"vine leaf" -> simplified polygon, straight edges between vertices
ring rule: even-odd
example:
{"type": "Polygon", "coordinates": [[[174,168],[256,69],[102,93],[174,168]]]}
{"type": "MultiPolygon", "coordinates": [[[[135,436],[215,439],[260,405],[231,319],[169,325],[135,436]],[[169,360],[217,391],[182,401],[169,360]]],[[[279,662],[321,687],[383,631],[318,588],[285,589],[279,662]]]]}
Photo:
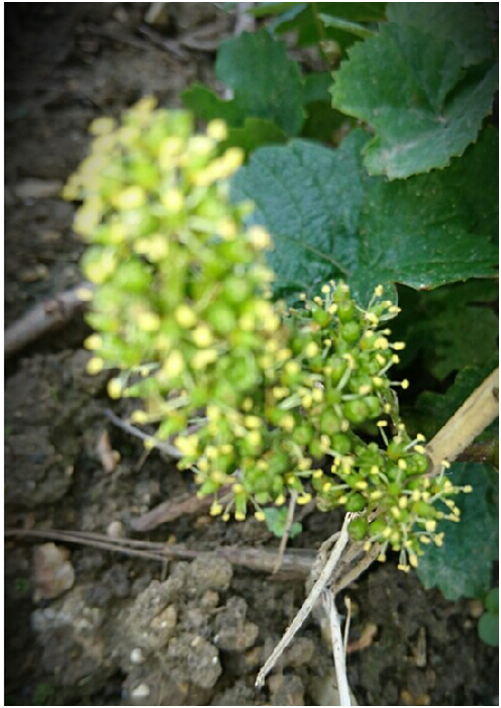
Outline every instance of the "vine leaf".
{"type": "Polygon", "coordinates": [[[470,494],[459,494],[455,501],[461,511],[461,522],[456,524],[448,521],[439,522],[438,530],[446,532],[443,547],[427,546],[424,556],[420,559],[417,571],[424,588],[438,587],[447,600],[456,600],[462,597],[478,597],[483,598],[492,585],[492,562],[497,559],[499,538],[497,497],[498,492],[497,475],[493,468],[484,464],[458,463],[451,467],[451,482],[456,485],[472,484],[473,490],[470,494]]]}
{"type": "Polygon", "coordinates": [[[494,44],[486,13],[482,7],[475,3],[430,3],[408,2],[388,2],[387,15],[389,21],[396,24],[410,26],[444,41],[450,40],[454,43],[463,60],[463,66],[473,65],[493,57],[494,44]]]}
{"type": "Polygon", "coordinates": [[[464,58],[458,46],[451,41],[437,38],[414,27],[389,24],[381,27],[380,34],[354,46],[348,51],[349,58],[335,75],[335,82],[331,90],[334,107],[371,125],[375,131],[375,137],[366,145],[364,163],[370,174],[387,175],[390,179],[401,178],[448,166],[452,157],[462,155],[469,144],[475,140],[481,128],[483,119],[491,112],[493,95],[497,85],[497,66],[474,67],[464,72],[464,58]]]}
{"type": "Polygon", "coordinates": [[[303,83],[297,62],[288,58],[285,45],[272,37],[266,30],[254,33],[245,32],[238,36],[224,40],[220,46],[216,62],[216,77],[227,87],[233,91],[234,97],[230,100],[223,100],[207,87],[196,84],[183,93],[183,102],[202,119],[222,118],[232,127],[243,128],[246,118],[256,118],[271,121],[288,136],[294,136],[300,133],[304,121],[303,102],[303,83]]]}
{"type": "Polygon", "coordinates": [[[273,19],[269,25],[269,29],[277,33],[297,32],[297,45],[302,46],[311,46],[325,40],[335,42],[338,46],[343,51],[357,39],[356,34],[364,33],[367,29],[360,23],[372,23],[385,20],[385,10],[387,3],[373,2],[340,2],[336,3],[262,3],[253,11],[254,15],[264,17],[272,15],[273,19]]]}
{"type": "Polygon", "coordinates": [[[249,163],[238,172],[233,181],[233,195],[236,200],[251,199],[257,207],[252,220],[265,226],[274,237],[274,249],[270,256],[270,264],[276,274],[277,290],[310,290],[333,277],[343,276],[350,282],[354,295],[361,304],[367,304],[376,285],[381,284],[391,290],[397,282],[419,289],[428,289],[474,277],[494,277],[497,260],[497,247],[491,242],[497,211],[497,189],[495,177],[486,166],[497,152],[497,136],[494,130],[484,131],[480,140],[447,170],[414,177],[403,182],[388,182],[380,177],[367,178],[361,164],[360,151],[367,139],[366,132],[355,130],[334,150],[303,140],[292,141],[287,146],[259,148],[252,156],[249,163]]]}
{"type": "Polygon", "coordinates": [[[362,131],[353,131],[337,150],[328,149],[311,142],[296,140],[283,147],[260,148],[252,156],[248,165],[240,170],[234,178],[232,190],[235,200],[250,199],[257,205],[252,220],[267,227],[274,239],[274,248],[268,260],[276,275],[276,288],[309,291],[315,283],[326,282],[334,275],[347,274],[356,267],[357,259],[359,219],[365,192],[364,180],[361,164],[360,150],[367,137],[362,131]]]}

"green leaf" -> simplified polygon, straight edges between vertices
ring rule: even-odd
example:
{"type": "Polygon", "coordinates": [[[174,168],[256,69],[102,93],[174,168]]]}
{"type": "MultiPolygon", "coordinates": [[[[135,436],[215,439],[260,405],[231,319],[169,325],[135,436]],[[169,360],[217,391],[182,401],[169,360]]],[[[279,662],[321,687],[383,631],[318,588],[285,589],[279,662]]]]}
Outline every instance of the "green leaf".
{"type": "MultiPolygon", "coordinates": [[[[340,3],[265,3],[265,5],[281,5],[283,14],[275,18],[270,27],[273,31],[282,33],[296,31],[298,46],[309,46],[318,44],[327,40],[336,42],[343,51],[357,39],[352,30],[354,26],[361,23],[372,23],[384,20],[386,3],[344,2],[340,3]],[[329,26],[322,21],[321,15],[330,18],[329,26]]],[[[274,14],[278,14],[279,7],[275,7],[274,14]]]]}
{"type": "Polygon", "coordinates": [[[239,171],[233,181],[233,195],[236,200],[251,199],[257,207],[252,220],[268,228],[274,239],[274,248],[268,260],[276,275],[276,288],[311,291],[315,284],[326,282],[334,275],[347,274],[355,267],[357,260],[359,218],[365,192],[364,179],[361,167],[360,149],[367,137],[362,131],[354,131],[344,141],[339,149],[331,150],[308,141],[293,141],[284,147],[261,148],[254,153],[248,165],[239,171]]]}
{"type": "Polygon", "coordinates": [[[304,118],[302,106],[302,83],[298,64],[288,58],[285,44],[278,42],[265,30],[255,33],[243,33],[237,37],[229,38],[221,43],[216,62],[216,75],[220,81],[233,90],[235,100],[245,116],[267,119],[275,123],[288,135],[296,135],[300,132],[304,118]]]}
{"type": "Polygon", "coordinates": [[[438,530],[446,532],[443,547],[428,546],[420,559],[417,571],[424,588],[438,587],[447,600],[454,600],[464,597],[484,597],[492,584],[492,563],[498,556],[498,544],[499,540],[497,495],[498,491],[497,475],[491,467],[486,464],[453,464],[451,471],[451,481],[455,484],[462,485],[471,484],[474,490],[469,494],[461,494],[456,497],[456,502],[461,510],[461,521],[457,523],[443,521],[439,523],[438,530]]]}
{"type": "Polygon", "coordinates": [[[497,232],[497,194],[497,169],[488,167],[497,153],[498,136],[494,130],[486,130],[460,160],[455,160],[447,170],[437,171],[402,181],[390,182],[380,179],[371,181],[364,204],[360,233],[358,267],[351,275],[352,284],[362,302],[366,301],[377,284],[400,283],[416,289],[429,289],[471,278],[493,277],[497,274],[498,248],[491,240],[497,232]]]}
{"type": "Polygon", "coordinates": [[[256,7],[251,10],[251,14],[257,17],[267,17],[281,14],[291,9],[299,6],[303,9],[308,3],[289,2],[264,2],[262,3],[258,3],[256,7]]]}
{"type": "Polygon", "coordinates": [[[277,142],[282,142],[285,135],[298,135],[304,122],[303,101],[303,83],[297,62],[289,60],[284,43],[275,40],[267,31],[245,33],[221,42],[216,63],[216,75],[221,82],[233,91],[234,97],[229,100],[222,99],[215,92],[203,85],[196,83],[183,92],[182,97],[185,106],[194,112],[197,117],[207,122],[216,118],[224,119],[230,127],[241,128],[243,132],[230,135],[231,144],[236,144],[237,137],[242,140],[242,147],[249,149],[263,143],[274,142],[270,137],[275,134],[277,142]]]}
{"type": "MultiPolygon", "coordinates": [[[[265,518],[265,522],[269,530],[278,538],[282,538],[284,534],[287,523],[288,513],[288,509],[285,507],[281,508],[272,507],[264,509],[265,518]]],[[[298,522],[294,522],[289,530],[289,538],[292,539],[302,532],[302,524],[298,522]]]]}
{"type": "Polygon", "coordinates": [[[414,27],[441,40],[449,40],[454,43],[463,60],[463,66],[479,63],[493,57],[494,49],[493,34],[488,25],[488,18],[484,9],[475,3],[431,3],[409,2],[388,3],[387,14],[389,21],[396,24],[414,27]]]}
{"type": "Polygon", "coordinates": [[[335,75],[335,82],[332,89],[333,105],[338,109],[369,124],[374,128],[376,135],[366,147],[364,163],[370,174],[386,174],[390,179],[403,178],[449,165],[452,157],[462,155],[469,144],[476,139],[485,117],[491,111],[493,95],[497,85],[497,67],[471,69],[465,74],[462,68],[463,58],[458,48],[452,42],[438,39],[413,27],[390,24],[382,27],[379,35],[349,49],[349,58],[335,75]]]}
{"type": "Polygon", "coordinates": [[[357,301],[366,305],[376,285],[381,284],[390,290],[396,282],[416,288],[432,288],[473,277],[493,277],[497,262],[497,247],[490,242],[497,211],[497,190],[495,173],[489,169],[490,156],[497,154],[497,136],[495,130],[487,130],[463,158],[446,170],[391,183],[381,178],[367,179],[361,165],[360,151],[367,138],[363,131],[353,131],[336,151],[305,141],[294,141],[283,147],[259,148],[233,180],[233,195],[236,200],[251,199],[257,207],[252,220],[265,226],[274,237],[274,249],[270,256],[270,264],[275,271],[277,290],[312,291],[318,283],[342,275],[351,283],[357,301]]]}
{"type": "Polygon", "coordinates": [[[487,612],[480,617],[478,625],[478,634],[481,640],[489,646],[499,646],[499,614],[494,614],[487,612]]]}
{"type": "Polygon", "coordinates": [[[499,614],[499,587],[495,587],[497,588],[493,588],[488,592],[484,603],[486,611],[495,614],[499,614]]]}
{"type": "Polygon", "coordinates": [[[498,298],[498,287],[497,282],[474,280],[440,288],[433,292],[418,293],[408,290],[400,293],[401,316],[396,320],[393,329],[396,336],[406,342],[406,348],[401,358],[403,366],[407,366],[420,355],[425,366],[435,377],[441,380],[466,366],[480,365],[487,361],[497,350],[498,319],[495,313],[495,304],[498,298]]]}
{"type": "Polygon", "coordinates": [[[326,14],[320,14],[319,17],[326,27],[332,27],[352,34],[362,39],[366,39],[374,35],[374,32],[360,23],[347,20],[337,17],[333,17],[326,14]]]}
{"type": "Polygon", "coordinates": [[[332,81],[331,74],[327,72],[315,72],[303,76],[303,103],[305,107],[306,119],[302,132],[303,137],[315,139],[320,142],[338,144],[350,128],[352,120],[343,114],[332,109],[329,91],[332,81]]]}
{"type": "Polygon", "coordinates": [[[184,105],[195,113],[197,117],[206,122],[210,121],[217,118],[223,119],[229,126],[237,126],[242,124],[245,115],[243,107],[235,99],[227,100],[221,99],[216,93],[204,85],[195,83],[181,94],[184,105]]]}
{"type": "Polygon", "coordinates": [[[303,104],[306,104],[318,101],[330,102],[329,90],[332,82],[332,78],[330,72],[312,72],[303,76],[303,96],[302,98],[303,104]]]}
{"type": "Polygon", "coordinates": [[[286,142],[287,137],[281,129],[271,121],[250,117],[245,119],[243,127],[230,127],[228,131],[228,137],[223,146],[225,148],[233,146],[239,146],[248,154],[257,148],[264,145],[282,143],[286,142]]]}

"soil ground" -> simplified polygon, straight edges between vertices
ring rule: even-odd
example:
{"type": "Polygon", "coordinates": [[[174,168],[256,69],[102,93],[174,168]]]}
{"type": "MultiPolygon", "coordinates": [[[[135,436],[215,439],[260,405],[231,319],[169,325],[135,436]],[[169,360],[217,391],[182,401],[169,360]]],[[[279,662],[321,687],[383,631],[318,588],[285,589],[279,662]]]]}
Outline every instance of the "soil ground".
{"type": "MultiPolygon", "coordinates": [[[[50,539],[6,538],[6,701],[4,705],[330,705],[331,658],[315,619],[309,620],[262,692],[253,687],[257,670],[304,600],[304,581],[243,569],[220,558],[165,563],[69,543],[46,546],[50,539]]],[[[216,42],[233,28],[233,19],[210,3],[168,3],[168,14],[156,29],[145,29],[144,18],[150,3],[7,3],[6,8],[6,325],[14,322],[28,307],[81,281],[77,263],[84,247],[71,231],[73,207],[59,199],[59,188],[85,155],[88,144],[87,125],[96,116],[117,114],[144,94],[155,94],[163,106],[180,107],[182,90],[196,80],[216,85],[213,72],[216,42]]],[[[6,370],[5,471],[6,525],[15,528],[120,533],[138,539],[183,544],[189,550],[206,551],[228,546],[278,547],[258,522],[224,524],[203,514],[185,515],[146,534],[132,533],[129,521],[163,501],[194,491],[189,478],[153,452],[145,461],[139,441],[111,424],[103,412],[111,406],[104,390],[105,379],[85,375],[84,323],[80,319],[9,360],[6,370]],[[121,461],[105,470],[109,450],[120,451],[121,461]]],[[[475,602],[446,603],[438,591],[424,591],[415,575],[400,573],[393,559],[371,568],[348,592],[353,608],[350,641],[369,636],[368,646],[348,655],[349,681],[360,705],[497,705],[497,653],[477,639],[475,602]]],[[[338,528],[339,517],[312,511],[303,521],[304,531],[290,546],[314,550],[338,528]]],[[[124,404],[113,404],[116,415],[124,415],[124,404]]]]}

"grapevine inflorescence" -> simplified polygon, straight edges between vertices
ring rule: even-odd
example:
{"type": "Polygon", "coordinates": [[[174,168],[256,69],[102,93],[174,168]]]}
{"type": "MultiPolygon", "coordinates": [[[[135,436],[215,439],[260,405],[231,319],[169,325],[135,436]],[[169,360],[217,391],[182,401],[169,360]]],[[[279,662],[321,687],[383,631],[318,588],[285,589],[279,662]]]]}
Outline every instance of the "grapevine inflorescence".
{"type": "Polygon", "coordinates": [[[144,403],[131,415],[134,423],[155,425],[149,445],[172,437],[182,456],[179,467],[193,469],[201,494],[215,496],[210,513],[243,520],[250,510],[262,521],[266,505],[282,506],[293,492],[299,504],[309,503],[314,492],[318,505],[325,510],[340,506],[357,514],[349,526],[353,539],[380,544],[382,560],[388,547],[401,552],[400,568],[416,566],[424,544],[443,541],[435,526],[442,517],[458,521],[459,513],[452,497],[459,492],[444,472],[431,478],[421,436],[411,441],[399,416],[394,387],[408,387],[408,381],[394,382],[388,375],[404,343],[391,343],[384,322],[397,314],[399,308],[383,298],[382,288],[377,288],[366,312],[355,305],[346,282],[326,283],[311,301],[302,294],[294,308],[271,300],[272,273],[265,264],[265,253],[273,244],[263,227],[244,225],[253,205],[230,203],[228,178],[239,168],[245,155],[238,147],[223,148],[227,130],[221,121],[212,121],[203,136],[195,134],[190,113],[155,108],[155,101],[147,97],[127,111],[119,125],[112,118],[100,118],[90,125],[94,138],[91,153],[65,187],[64,198],[81,201],[73,227],[89,244],[82,265],[86,277],[96,285],[88,321],[95,331],[85,342],[94,354],[87,367],[90,373],[119,368],[107,387],[110,397],[136,397],[144,403]]]}

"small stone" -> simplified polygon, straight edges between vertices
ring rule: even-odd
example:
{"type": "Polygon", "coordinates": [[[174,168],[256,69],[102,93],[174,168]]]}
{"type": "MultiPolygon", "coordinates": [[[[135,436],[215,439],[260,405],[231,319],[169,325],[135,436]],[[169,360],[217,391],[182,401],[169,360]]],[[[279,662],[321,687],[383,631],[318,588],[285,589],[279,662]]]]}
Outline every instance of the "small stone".
{"type": "Polygon", "coordinates": [[[123,538],[125,535],[125,525],[120,521],[116,520],[111,522],[110,523],[106,530],[107,535],[112,538],[123,538]]]}
{"type": "Polygon", "coordinates": [[[165,610],[160,613],[152,620],[151,625],[152,629],[158,630],[159,629],[163,630],[166,632],[172,631],[176,627],[177,621],[177,610],[175,605],[169,605],[165,610]]]}
{"type": "Polygon", "coordinates": [[[130,659],[131,663],[138,665],[143,664],[146,658],[141,648],[137,647],[131,651],[130,655],[130,659]]]}
{"type": "Polygon", "coordinates": [[[151,691],[148,685],[143,683],[141,684],[131,691],[131,698],[136,699],[143,699],[149,697],[151,691]]]}

